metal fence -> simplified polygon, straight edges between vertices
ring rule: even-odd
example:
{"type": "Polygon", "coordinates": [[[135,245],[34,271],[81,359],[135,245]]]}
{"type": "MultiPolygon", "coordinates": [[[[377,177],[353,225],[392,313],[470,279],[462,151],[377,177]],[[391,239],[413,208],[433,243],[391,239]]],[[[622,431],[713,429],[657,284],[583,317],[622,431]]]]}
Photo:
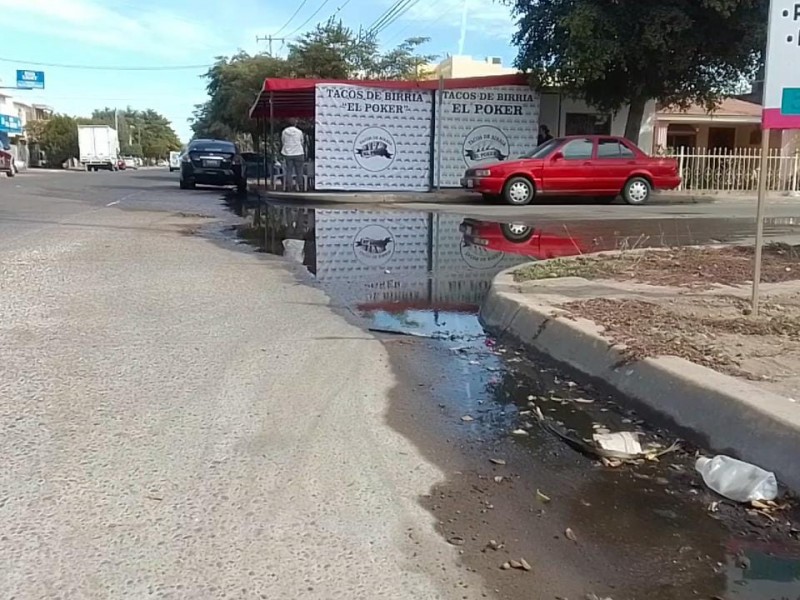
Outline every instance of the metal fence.
{"type": "MultiPolygon", "coordinates": [[[[675,148],[668,150],[666,154],[675,158],[678,162],[680,174],[682,178],[681,190],[708,191],[756,192],[758,187],[760,156],[760,149],[735,149],[675,148]]],[[[779,149],[770,149],[767,163],[767,190],[777,192],[797,192],[800,188],[800,153],[785,154],[779,149]]]]}

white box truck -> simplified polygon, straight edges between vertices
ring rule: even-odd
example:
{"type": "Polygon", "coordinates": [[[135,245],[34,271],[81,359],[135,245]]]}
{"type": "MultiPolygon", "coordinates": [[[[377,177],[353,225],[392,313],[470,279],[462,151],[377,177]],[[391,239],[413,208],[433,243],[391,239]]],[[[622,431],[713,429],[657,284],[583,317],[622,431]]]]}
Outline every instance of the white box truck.
{"type": "Polygon", "coordinates": [[[108,125],[78,125],[78,135],[80,162],[88,171],[103,169],[108,170],[117,170],[120,147],[117,131],[108,125]]]}

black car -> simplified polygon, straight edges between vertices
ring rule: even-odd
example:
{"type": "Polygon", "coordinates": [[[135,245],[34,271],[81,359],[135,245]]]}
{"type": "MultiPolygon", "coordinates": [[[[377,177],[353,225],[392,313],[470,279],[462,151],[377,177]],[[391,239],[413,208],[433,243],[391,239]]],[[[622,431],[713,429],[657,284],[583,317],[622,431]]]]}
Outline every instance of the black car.
{"type": "Polygon", "coordinates": [[[230,141],[207,139],[192,140],[181,157],[180,180],[180,189],[193,189],[196,184],[220,186],[235,185],[240,193],[245,193],[247,189],[247,178],[245,162],[235,145],[230,141]]]}

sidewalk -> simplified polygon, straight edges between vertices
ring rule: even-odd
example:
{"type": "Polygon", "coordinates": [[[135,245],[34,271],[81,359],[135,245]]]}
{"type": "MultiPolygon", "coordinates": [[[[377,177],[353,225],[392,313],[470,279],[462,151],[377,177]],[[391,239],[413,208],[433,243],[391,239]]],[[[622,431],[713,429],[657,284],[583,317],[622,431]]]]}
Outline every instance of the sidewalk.
{"type": "Polygon", "coordinates": [[[591,376],[602,379],[627,396],[666,416],[718,452],[731,454],[771,470],[789,487],[800,491],[800,473],[795,465],[800,446],[800,319],[800,259],[796,253],[765,254],[762,318],[746,317],[749,289],[746,283],[752,258],[745,249],[711,249],[705,248],[606,255],[599,263],[596,257],[545,261],[511,269],[497,276],[480,314],[485,324],[497,334],[508,333],[528,345],[591,376]]]}

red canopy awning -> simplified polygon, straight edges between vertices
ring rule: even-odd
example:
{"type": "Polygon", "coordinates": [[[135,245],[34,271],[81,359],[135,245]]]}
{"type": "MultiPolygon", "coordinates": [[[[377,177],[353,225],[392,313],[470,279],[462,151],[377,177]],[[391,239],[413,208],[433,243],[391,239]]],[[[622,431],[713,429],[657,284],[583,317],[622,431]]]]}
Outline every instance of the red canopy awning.
{"type": "MultiPolygon", "coordinates": [[[[315,113],[315,89],[318,84],[341,84],[383,88],[388,89],[407,89],[436,90],[439,86],[439,80],[402,81],[390,80],[347,80],[313,79],[266,79],[259,95],[250,110],[250,118],[270,118],[270,97],[272,101],[272,117],[283,119],[292,117],[301,118],[313,118],[315,113]]],[[[444,89],[478,88],[515,85],[528,85],[528,78],[524,73],[517,74],[444,80],[444,89]]]]}

